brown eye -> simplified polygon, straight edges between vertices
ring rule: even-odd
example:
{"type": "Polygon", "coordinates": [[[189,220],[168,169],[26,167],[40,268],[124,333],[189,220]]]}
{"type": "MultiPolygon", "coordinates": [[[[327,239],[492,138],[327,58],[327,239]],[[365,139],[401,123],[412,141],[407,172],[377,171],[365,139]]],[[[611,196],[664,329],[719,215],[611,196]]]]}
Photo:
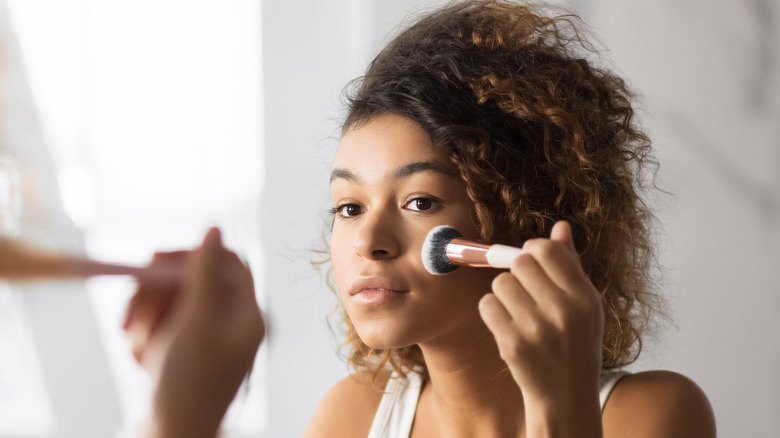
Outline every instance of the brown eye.
{"type": "Polygon", "coordinates": [[[349,218],[357,216],[361,213],[361,206],[354,204],[344,204],[339,206],[335,209],[335,213],[339,215],[344,218],[349,218]]]}
{"type": "Polygon", "coordinates": [[[432,209],[435,205],[435,200],[428,198],[414,198],[407,204],[407,208],[414,211],[426,211],[432,209]]]}

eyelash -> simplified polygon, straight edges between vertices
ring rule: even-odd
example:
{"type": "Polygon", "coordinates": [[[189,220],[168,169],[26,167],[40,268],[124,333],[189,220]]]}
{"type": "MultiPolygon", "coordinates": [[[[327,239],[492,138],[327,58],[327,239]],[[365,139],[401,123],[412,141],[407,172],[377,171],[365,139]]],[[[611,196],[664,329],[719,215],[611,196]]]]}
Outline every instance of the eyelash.
{"type": "Polygon", "coordinates": [[[428,201],[431,205],[430,207],[424,210],[413,210],[411,211],[422,212],[428,211],[437,207],[440,202],[434,198],[428,197],[416,197],[409,200],[408,202],[404,204],[404,207],[407,207],[411,205],[416,201],[428,201]]]}
{"type": "MultiPolygon", "coordinates": [[[[418,210],[410,209],[414,212],[423,213],[436,209],[440,205],[441,201],[432,197],[427,197],[419,196],[411,199],[407,202],[403,204],[403,208],[406,208],[416,201],[426,201],[431,204],[429,208],[422,210],[418,210]]],[[[344,216],[342,213],[346,208],[355,207],[362,209],[362,207],[354,203],[344,203],[328,210],[331,215],[337,216],[341,219],[352,219],[361,213],[359,213],[349,216],[344,216]]]]}
{"type": "Polygon", "coordinates": [[[345,203],[330,209],[329,212],[332,215],[336,215],[341,219],[350,219],[354,217],[356,216],[344,216],[341,214],[344,209],[348,207],[353,206],[360,208],[360,206],[356,204],[352,203],[345,203]]]}

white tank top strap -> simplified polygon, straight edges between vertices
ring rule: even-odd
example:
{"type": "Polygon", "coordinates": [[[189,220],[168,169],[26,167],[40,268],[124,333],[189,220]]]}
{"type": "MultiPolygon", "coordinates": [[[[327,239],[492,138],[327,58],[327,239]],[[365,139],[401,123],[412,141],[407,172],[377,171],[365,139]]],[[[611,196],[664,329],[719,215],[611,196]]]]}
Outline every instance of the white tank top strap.
{"type": "MultiPolygon", "coordinates": [[[[406,378],[401,378],[394,372],[389,380],[369,432],[368,438],[390,438],[409,437],[412,427],[417,406],[423,383],[422,377],[417,372],[409,372],[406,378]]],[[[602,371],[599,383],[599,398],[602,412],[613,389],[621,379],[631,373],[624,371],[602,371]]]]}
{"type": "Polygon", "coordinates": [[[401,378],[395,372],[389,379],[369,433],[367,438],[387,438],[406,437],[410,435],[422,386],[422,378],[417,372],[409,372],[406,378],[401,378]]]}
{"type": "Polygon", "coordinates": [[[630,373],[626,371],[619,371],[621,370],[608,371],[604,370],[601,374],[599,384],[599,397],[601,409],[603,411],[607,401],[613,389],[621,379],[630,373]]]}

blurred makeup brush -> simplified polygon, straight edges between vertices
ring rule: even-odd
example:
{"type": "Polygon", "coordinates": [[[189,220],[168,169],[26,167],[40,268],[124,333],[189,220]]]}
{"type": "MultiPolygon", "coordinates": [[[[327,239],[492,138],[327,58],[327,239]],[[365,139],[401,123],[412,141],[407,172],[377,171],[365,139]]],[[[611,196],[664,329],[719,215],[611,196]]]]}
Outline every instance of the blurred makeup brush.
{"type": "Polygon", "coordinates": [[[508,269],[514,259],[522,253],[522,249],[510,246],[497,244],[489,245],[462,239],[460,233],[452,227],[444,225],[433,228],[428,234],[423,244],[422,251],[422,257],[423,265],[429,273],[436,275],[446,274],[456,269],[459,265],[477,267],[488,267],[508,269]]]}
{"type": "Polygon", "coordinates": [[[10,238],[0,237],[0,279],[8,281],[26,281],[42,279],[73,279],[101,275],[130,275],[142,280],[170,282],[178,280],[179,272],[172,266],[141,267],[118,264],[105,263],[79,257],[36,249],[10,238]]]}

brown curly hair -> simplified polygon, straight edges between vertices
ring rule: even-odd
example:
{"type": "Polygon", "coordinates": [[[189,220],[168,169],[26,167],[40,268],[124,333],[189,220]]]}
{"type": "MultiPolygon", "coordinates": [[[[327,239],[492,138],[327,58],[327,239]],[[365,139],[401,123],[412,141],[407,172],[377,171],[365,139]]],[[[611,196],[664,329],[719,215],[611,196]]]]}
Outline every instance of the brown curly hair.
{"type": "MultiPolygon", "coordinates": [[[[641,351],[642,333],[658,298],[652,288],[655,263],[650,232],[653,217],[642,197],[644,168],[658,166],[651,156],[650,139],[638,128],[631,102],[633,95],[623,80],[601,65],[599,51],[584,39],[577,16],[569,14],[550,14],[550,7],[525,5],[502,1],[470,1],[453,3],[426,15],[397,36],[373,59],[364,76],[353,83],[343,130],[362,125],[379,114],[393,114],[411,118],[430,134],[434,146],[446,148],[466,184],[468,195],[475,205],[481,238],[488,242],[518,245],[530,237],[548,236],[555,221],[569,221],[586,274],[600,292],[604,308],[603,368],[617,367],[633,362],[641,351]]],[[[389,350],[372,350],[361,341],[345,313],[348,360],[356,370],[377,374],[389,364],[402,374],[414,367],[425,369],[424,361],[418,345],[389,350]]]]}

